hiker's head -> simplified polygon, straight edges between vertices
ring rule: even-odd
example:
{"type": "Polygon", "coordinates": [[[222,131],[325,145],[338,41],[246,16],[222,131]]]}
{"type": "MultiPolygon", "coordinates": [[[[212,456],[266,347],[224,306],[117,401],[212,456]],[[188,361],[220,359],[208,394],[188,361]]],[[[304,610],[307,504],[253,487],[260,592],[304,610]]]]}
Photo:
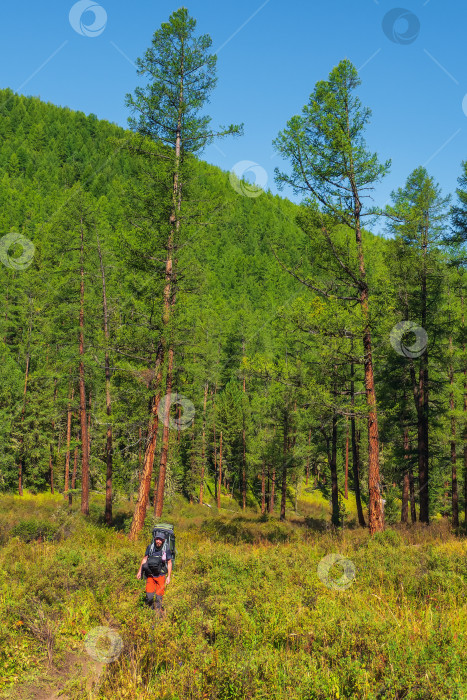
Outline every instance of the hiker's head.
{"type": "Polygon", "coordinates": [[[165,533],[161,531],[156,531],[154,534],[154,540],[157,547],[160,547],[165,540],[165,533]]]}

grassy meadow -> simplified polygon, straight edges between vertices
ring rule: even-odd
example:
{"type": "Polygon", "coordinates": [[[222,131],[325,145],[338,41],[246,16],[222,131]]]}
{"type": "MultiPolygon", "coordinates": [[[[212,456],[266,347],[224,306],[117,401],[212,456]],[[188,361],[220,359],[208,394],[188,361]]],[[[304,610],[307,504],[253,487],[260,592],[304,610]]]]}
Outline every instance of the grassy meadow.
{"type": "MultiPolygon", "coordinates": [[[[439,519],[429,526],[394,526],[370,539],[366,530],[354,527],[350,502],[347,528],[332,530],[328,524],[328,505],[320,496],[310,492],[299,499],[296,515],[291,507],[287,522],[281,523],[276,514],[266,518],[252,509],[242,513],[224,501],[221,511],[175,500],[163,519],[175,523],[177,554],[172,581],[164,598],[166,615],[161,621],[144,605],[143,582],[136,580],[136,573],[154,521],[149,515],[140,541],[130,544],[127,535],[133,506],[124,500],[115,504],[114,529],[102,523],[103,497],[94,494],[88,521],[82,518],[76,503],[70,511],[62,496],[0,496],[0,698],[11,700],[101,700],[109,698],[127,700],[249,699],[330,700],[340,698],[433,700],[439,698],[467,699],[467,542],[450,531],[447,521],[439,519]],[[86,651],[87,634],[96,627],[110,627],[121,644],[114,660],[102,664],[86,651]],[[338,553],[350,560],[354,573],[342,586],[342,569],[334,563],[324,582],[318,575],[318,565],[329,553],[338,553]]],[[[95,643],[101,660],[114,649],[105,637],[95,643]]]]}

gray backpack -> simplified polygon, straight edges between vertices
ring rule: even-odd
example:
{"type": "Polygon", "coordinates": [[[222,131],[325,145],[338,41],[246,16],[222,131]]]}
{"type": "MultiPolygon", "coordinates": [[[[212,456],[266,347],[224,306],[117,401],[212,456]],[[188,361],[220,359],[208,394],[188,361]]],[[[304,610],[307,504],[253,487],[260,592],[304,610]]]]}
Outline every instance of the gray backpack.
{"type": "Polygon", "coordinates": [[[157,576],[166,571],[165,557],[162,556],[168,549],[171,553],[172,557],[172,568],[173,568],[176,555],[176,540],[172,524],[162,523],[155,526],[152,533],[153,539],[149,550],[147,564],[149,569],[157,576]],[[166,538],[163,542],[161,549],[157,551],[155,544],[155,535],[158,530],[164,533],[166,538]]]}

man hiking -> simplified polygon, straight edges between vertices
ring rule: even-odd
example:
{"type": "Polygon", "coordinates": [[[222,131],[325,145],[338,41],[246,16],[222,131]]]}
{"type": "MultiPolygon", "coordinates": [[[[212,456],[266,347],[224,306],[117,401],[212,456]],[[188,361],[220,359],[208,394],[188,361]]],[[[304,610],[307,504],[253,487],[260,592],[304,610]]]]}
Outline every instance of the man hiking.
{"type": "Polygon", "coordinates": [[[173,553],[168,547],[164,546],[166,538],[165,532],[157,529],[154,533],[154,541],[147,548],[136,577],[139,581],[144,573],[146,580],[146,601],[149,606],[158,611],[160,615],[163,611],[162,604],[162,600],[165,590],[165,585],[169,585],[171,576],[173,553]]]}

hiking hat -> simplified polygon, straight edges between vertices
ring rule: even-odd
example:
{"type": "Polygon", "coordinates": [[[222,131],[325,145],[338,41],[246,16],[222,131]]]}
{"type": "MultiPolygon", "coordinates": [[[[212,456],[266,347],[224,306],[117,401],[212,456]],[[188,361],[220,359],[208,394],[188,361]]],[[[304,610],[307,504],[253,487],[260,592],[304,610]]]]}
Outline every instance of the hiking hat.
{"type": "Polygon", "coordinates": [[[154,540],[157,539],[165,540],[166,538],[165,532],[157,530],[156,531],[154,535],[154,540]]]}

